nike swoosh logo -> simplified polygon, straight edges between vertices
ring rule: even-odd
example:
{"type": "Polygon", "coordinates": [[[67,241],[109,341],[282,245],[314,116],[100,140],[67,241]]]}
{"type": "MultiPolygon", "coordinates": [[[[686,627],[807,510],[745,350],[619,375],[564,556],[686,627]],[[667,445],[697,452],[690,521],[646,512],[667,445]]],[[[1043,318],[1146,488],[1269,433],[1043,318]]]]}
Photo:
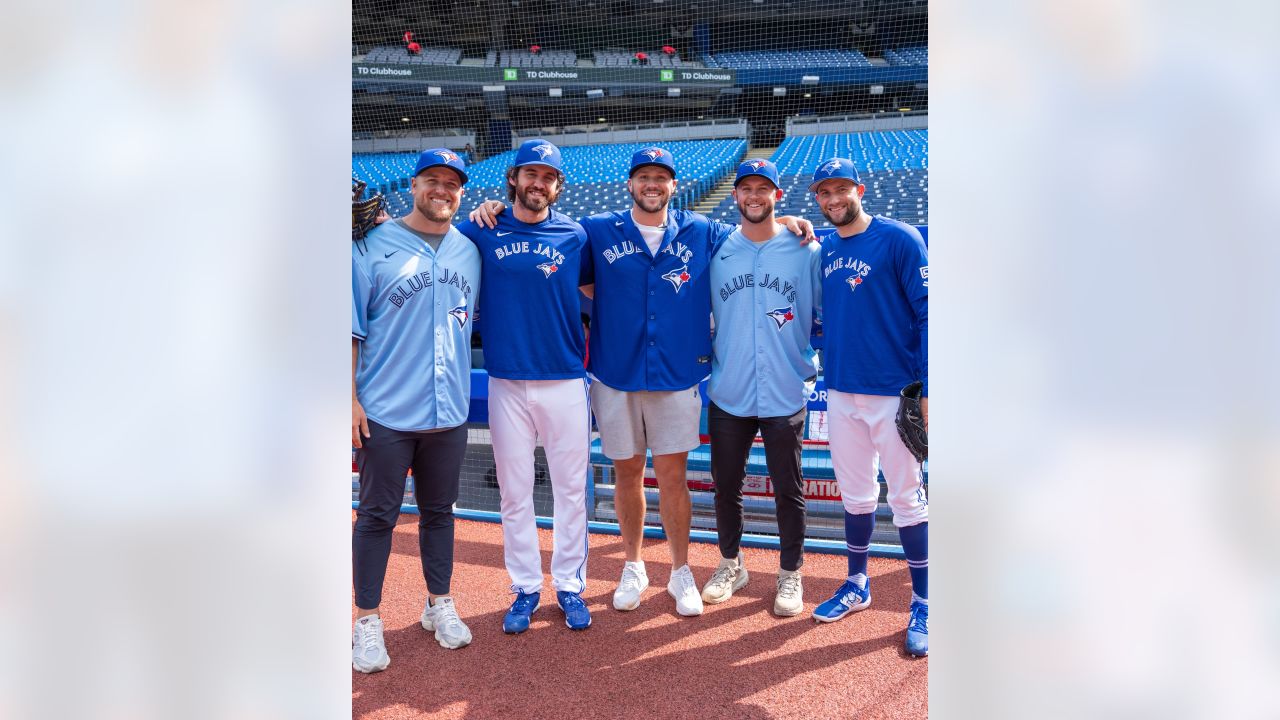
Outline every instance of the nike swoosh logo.
{"type": "Polygon", "coordinates": [[[826,253],[826,256],[830,257],[831,256],[836,252],[835,250],[831,250],[826,253]]]}
{"type": "Polygon", "coordinates": [[[390,257],[398,252],[399,251],[393,251],[384,255],[384,259],[390,258],[390,257]]]}
{"type": "Polygon", "coordinates": [[[620,226],[624,224],[624,222],[622,221],[616,221],[615,224],[615,226],[620,226]]]}
{"type": "Polygon", "coordinates": [[[514,231],[509,231],[505,232],[498,232],[495,234],[499,237],[500,237],[511,234],[514,231]]]}
{"type": "Polygon", "coordinates": [[[721,260],[727,259],[730,257],[732,257],[732,254],[727,254],[729,255],[721,255],[720,258],[721,260]]]}

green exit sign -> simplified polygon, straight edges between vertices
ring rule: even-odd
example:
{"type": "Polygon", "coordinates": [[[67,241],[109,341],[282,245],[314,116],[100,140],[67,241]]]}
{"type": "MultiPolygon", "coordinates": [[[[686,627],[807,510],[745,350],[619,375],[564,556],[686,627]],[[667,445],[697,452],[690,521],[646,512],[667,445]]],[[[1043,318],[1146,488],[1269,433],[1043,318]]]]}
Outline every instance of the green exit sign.
{"type": "Polygon", "coordinates": [[[660,70],[660,82],[672,82],[674,79],[674,70],[660,70]]]}
{"type": "Polygon", "coordinates": [[[514,68],[503,68],[503,81],[518,81],[518,70],[514,68]]]}

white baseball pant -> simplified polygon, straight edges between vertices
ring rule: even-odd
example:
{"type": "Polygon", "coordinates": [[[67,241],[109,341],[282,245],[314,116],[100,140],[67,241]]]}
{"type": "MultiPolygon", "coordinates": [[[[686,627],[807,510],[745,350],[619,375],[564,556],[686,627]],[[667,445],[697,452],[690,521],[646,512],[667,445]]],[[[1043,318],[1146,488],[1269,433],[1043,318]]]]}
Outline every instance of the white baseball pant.
{"type": "Polygon", "coordinates": [[[553,549],[551,573],[555,590],[581,593],[585,588],[587,550],[588,544],[586,495],[590,434],[589,407],[586,380],[510,380],[489,378],[489,422],[501,500],[505,564],[513,584],[511,589],[531,593],[540,592],[543,578],[534,509],[534,450],[539,437],[545,449],[553,498],[553,549]]]}
{"type": "Polygon", "coordinates": [[[830,449],[836,478],[846,512],[857,515],[875,512],[878,500],[877,461],[887,483],[887,501],[893,513],[893,522],[896,527],[908,527],[928,520],[928,504],[924,489],[921,465],[902,442],[895,423],[899,400],[898,396],[886,396],[846,393],[828,389],[827,397],[830,449]]]}

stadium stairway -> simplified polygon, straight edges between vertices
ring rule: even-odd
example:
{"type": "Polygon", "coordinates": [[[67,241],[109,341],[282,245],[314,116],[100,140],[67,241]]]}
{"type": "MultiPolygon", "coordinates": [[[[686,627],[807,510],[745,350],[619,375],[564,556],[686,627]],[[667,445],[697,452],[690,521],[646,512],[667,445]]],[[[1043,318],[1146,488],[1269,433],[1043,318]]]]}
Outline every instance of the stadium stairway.
{"type": "MultiPolygon", "coordinates": [[[[729,174],[711,190],[691,209],[695,212],[710,216],[732,192],[736,175],[736,171],[729,174]]],[[[765,158],[771,158],[776,151],[776,148],[750,148],[738,161],[739,163],[748,157],[765,158]]]]}

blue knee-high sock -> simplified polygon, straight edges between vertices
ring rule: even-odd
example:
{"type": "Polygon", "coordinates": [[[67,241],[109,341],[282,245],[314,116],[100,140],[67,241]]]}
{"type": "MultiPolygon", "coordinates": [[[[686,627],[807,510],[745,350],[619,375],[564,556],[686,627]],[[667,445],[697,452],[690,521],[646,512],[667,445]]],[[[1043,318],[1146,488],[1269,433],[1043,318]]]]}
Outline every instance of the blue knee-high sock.
{"type": "Polygon", "coordinates": [[[874,512],[865,514],[854,515],[846,511],[844,515],[848,560],[849,577],[866,574],[869,545],[875,523],[874,512]]]}
{"type": "Polygon", "coordinates": [[[927,600],[928,596],[928,522],[926,521],[915,525],[899,528],[900,538],[909,569],[914,593],[921,598],[927,600]]]}

